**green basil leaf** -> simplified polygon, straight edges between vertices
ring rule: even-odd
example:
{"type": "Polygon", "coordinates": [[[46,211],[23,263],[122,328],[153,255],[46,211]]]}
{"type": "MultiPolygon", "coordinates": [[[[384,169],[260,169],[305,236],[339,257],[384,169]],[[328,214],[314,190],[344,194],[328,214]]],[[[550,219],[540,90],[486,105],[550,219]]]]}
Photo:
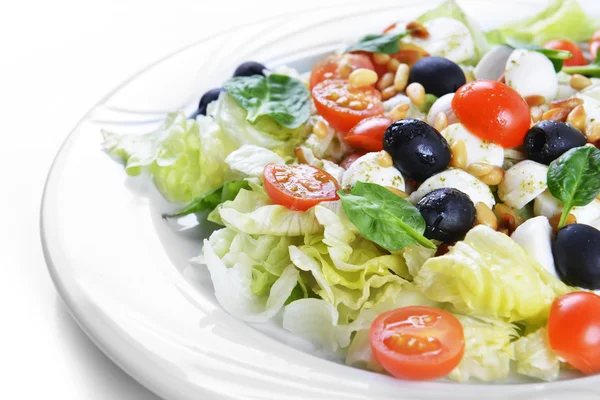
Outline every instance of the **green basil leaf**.
{"type": "Polygon", "coordinates": [[[581,66],[574,66],[566,67],[563,69],[565,73],[572,74],[580,74],[592,77],[600,77],[600,50],[596,56],[595,61],[587,65],[581,66]]]}
{"type": "Polygon", "coordinates": [[[405,31],[397,34],[370,34],[365,36],[355,44],[347,48],[345,52],[363,51],[375,53],[394,54],[400,51],[400,45],[399,40],[409,34],[409,31],[405,31]]]}
{"type": "Polygon", "coordinates": [[[202,197],[193,200],[189,203],[181,210],[175,213],[169,214],[163,214],[163,218],[169,218],[180,217],[203,211],[212,211],[220,204],[229,200],[234,200],[241,189],[250,189],[248,182],[246,180],[226,181],[224,185],[208,193],[202,197]]]}
{"type": "Polygon", "coordinates": [[[247,120],[251,123],[256,123],[258,118],[265,115],[270,117],[283,127],[292,129],[297,128],[309,119],[310,111],[309,105],[310,94],[304,83],[297,79],[285,75],[271,74],[266,78],[260,75],[245,77],[237,77],[230,79],[224,83],[223,87],[238,104],[247,111],[247,120]]]}
{"type": "Polygon", "coordinates": [[[349,194],[341,190],[338,193],[341,199],[343,209],[350,220],[363,236],[390,251],[397,251],[409,245],[420,244],[429,248],[435,249],[436,245],[423,236],[426,225],[423,218],[415,206],[408,201],[398,196],[382,186],[370,183],[357,182],[349,194]]]}
{"type": "Polygon", "coordinates": [[[538,52],[545,55],[552,63],[556,72],[560,72],[563,68],[564,60],[574,57],[571,52],[564,50],[547,49],[535,44],[524,43],[517,41],[513,39],[508,39],[505,44],[515,49],[522,49],[534,51],[538,52]]]}
{"type": "Polygon", "coordinates": [[[563,227],[567,217],[572,208],[576,206],[584,206],[592,202],[600,192],[600,150],[591,146],[584,146],[569,150],[550,164],[547,175],[548,187],[552,195],[563,203],[564,207],[559,226],[563,227]]]}

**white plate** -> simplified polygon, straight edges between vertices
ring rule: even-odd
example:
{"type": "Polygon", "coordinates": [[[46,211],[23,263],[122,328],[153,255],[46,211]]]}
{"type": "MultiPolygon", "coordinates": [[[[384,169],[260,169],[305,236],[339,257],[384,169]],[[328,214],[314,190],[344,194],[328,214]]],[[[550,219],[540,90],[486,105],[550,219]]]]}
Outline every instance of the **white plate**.
{"type": "MultiPolygon", "coordinates": [[[[206,272],[188,267],[187,260],[200,252],[200,239],[210,232],[211,226],[174,226],[161,219],[161,213],[172,209],[143,178],[126,178],[123,168],[100,150],[101,128],[122,132],[145,132],[156,126],[168,111],[180,108],[192,113],[202,92],[224,81],[240,61],[251,59],[263,60],[270,66],[287,63],[305,71],[320,55],[337,47],[342,40],[380,29],[396,19],[411,18],[432,7],[433,2],[423,1],[399,5],[397,1],[376,1],[349,5],[342,9],[320,9],[259,22],[217,35],[164,58],[124,83],[106,97],[84,117],[64,144],[50,172],[42,206],[42,238],[49,269],[56,286],[75,319],[100,348],[129,374],[162,397],[170,399],[276,399],[280,400],[305,399],[465,399],[469,398],[586,399],[598,398],[599,376],[545,384],[497,385],[461,385],[453,383],[410,383],[340,365],[298,350],[303,345],[272,325],[250,326],[226,314],[218,305],[206,272]]],[[[505,2],[464,1],[463,5],[474,18],[489,26],[510,19],[512,15],[530,13],[540,6],[529,4],[506,7],[505,2]]]]}

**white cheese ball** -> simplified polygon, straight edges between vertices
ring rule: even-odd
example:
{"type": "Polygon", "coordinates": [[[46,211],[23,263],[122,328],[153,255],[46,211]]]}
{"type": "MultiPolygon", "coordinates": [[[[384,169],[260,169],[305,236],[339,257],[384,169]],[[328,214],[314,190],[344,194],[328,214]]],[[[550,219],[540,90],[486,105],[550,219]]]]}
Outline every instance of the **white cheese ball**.
{"type": "Polygon", "coordinates": [[[476,79],[498,80],[504,72],[507,61],[513,51],[512,47],[504,45],[500,45],[494,47],[483,56],[474,69],[474,75],[476,79]]]}
{"type": "Polygon", "coordinates": [[[548,272],[557,277],[551,245],[553,234],[553,230],[547,217],[539,216],[527,220],[516,229],[510,237],[523,248],[530,259],[538,263],[545,268],[548,272]]]}
{"type": "Polygon", "coordinates": [[[498,187],[498,194],[501,200],[508,206],[514,209],[520,209],[533,200],[547,189],[547,166],[530,160],[525,160],[516,164],[505,172],[504,178],[498,187]]]}
{"type": "Polygon", "coordinates": [[[595,88],[589,91],[585,91],[581,93],[577,93],[575,97],[579,98],[583,100],[583,105],[585,112],[585,130],[591,129],[591,124],[600,122],[600,102],[595,96],[600,97],[600,86],[599,88],[595,88]]]}
{"type": "Polygon", "coordinates": [[[480,202],[484,203],[491,209],[495,203],[494,197],[490,189],[487,185],[465,171],[458,169],[449,169],[433,176],[427,179],[408,199],[414,204],[418,203],[425,195],[437,189],[444,188],[454,188],[468,195],[474,205],[480,202]]]}
{"type": "Polygon", "coordinates": [[[407,36],[403,41],[410,42],[425,49],[430,55],[444,57],[456,63],[460,63],[472,59],[475,55],[475,48],[472,36],[468,28],[461,22],[453,18],[442,17],[433,19],[424,23],[425,27],[429,33],[428,38],[423,39],[407,36]]]}
{"type": "Polygon", "coordinates": [[[500,167],[502,167],[504,162],[504,149],[501,147],[493,143],[484,141],[470,132],[461,123],[456,123],[449,126],[442,131],[441,135],[447,140],[450,147],[459,141],[462,141],[465,145],[467,152],[467,166],[476,162],[481,162],[500,167]]]}
{"type": "Polygon", "coordinates": [[[448,119],[448,125],[453,124],[458,122],[458,119],[453,110],[451,106],[452,99],[454,98],[454,93],[448,93],[438,98],[432,105],[428,113],[427,119],[427,123],[432,126],[433,126],[436,115],[441,112],[445,113],[448,119]]]}
{"type": "Polygon", "coordinates": [[[511,54],[506,63],[505,70],[505,78],[506,84],[513,88],[523,97],[534,95],[539,95],[544,96],[547,102],[555,99],[558,91],[558,79],[552,63],[548,58],[539,52],[520,49],[516,49],[511,54]]]}
{"type": "Polygon", "coordinates": [[[396,188],[403,191],[405,190],[405,180],[401,173],[394,167],[383,167],[378,163],[379,152],[372,152],[364,155],[359,158],[344,172],[342,180],[342,189],[346,190],[352,188],[358,181],[396,188]]]}

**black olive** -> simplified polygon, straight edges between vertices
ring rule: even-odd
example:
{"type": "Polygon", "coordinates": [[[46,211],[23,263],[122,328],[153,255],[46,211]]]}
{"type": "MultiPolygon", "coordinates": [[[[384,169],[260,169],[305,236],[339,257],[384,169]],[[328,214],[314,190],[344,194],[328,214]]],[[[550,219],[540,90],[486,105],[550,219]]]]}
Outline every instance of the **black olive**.
{"type": "Polygon", "coordinates": [[[557,235],[552,248],[556,270],[561,280],[569,285],[594,290],[600,289],[600,231],[591,226],[582,224],[570,224],[560,230],[557,235]]]}
{"type": "Polygon", "coordinates": [[[384,148],[392,157],[395,167],[407,177],[422,182],[433,175],[446,169],[450,161],[451,153],[447,141],[433,127],[422,121],[414,119],[402,119],[391,124],[384,133],[384,148]]]}
{"type": "Polygon", "coordinates": [[[475,207],[468,195],[454,188],[441,188],[433,191],[424,196],[418,203],[417,207],[426,222],[425,238],[439,240],[446,243],[451,243],[463,239],[466,234],[472,227],[475,221],[476,213],[475,207]]]}
{"type": "Polygon", "coordinates": [[[569,124],[549,120],[545,120],[538,123],[529,130],[525,138],[524,144],[525,150],[529,159],[544,164],[548,165],[567,151],[573,148],[584,146],[587,142],[587,140],[583,133],[569,124]]]}
{"type": "Polygon", "coordinates": [[[256,75],[261,75],[265,76],[263,71],[267,68],[263,64],[256,62],[252,61],[248,61],[241,64],[237,67],[233,75],[235,77],[246,77],[256,75]]]}
{"type": "Polygon", "coordinates": [[[422,84],[427,93],[440,97],[448,93],[453,93],[466,83],[466,78],[464,73],[460,66],[453,62],[445,58],[433,56],[422,58],[415,63],[410,70],[409,79],[409,83],[416,82],[422,84]]]}
{"type": "Polygon", "coordinates": [[[197,113],[194,115],[206,115],[207,107],[211,102],[217,100],[220,94],[225,89],[221,88],[215,88],[206,92],[200,99],[197,113]]]}

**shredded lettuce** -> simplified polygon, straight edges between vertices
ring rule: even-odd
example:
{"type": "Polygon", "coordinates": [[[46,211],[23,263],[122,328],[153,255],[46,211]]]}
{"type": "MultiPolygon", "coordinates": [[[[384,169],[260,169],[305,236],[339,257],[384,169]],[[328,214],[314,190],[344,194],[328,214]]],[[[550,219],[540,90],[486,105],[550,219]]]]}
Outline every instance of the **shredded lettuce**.
{"type": "Polygon", "coordinates": [[[517,363],[517,372],[524,375],[548,381],[552,381],[558,378],[560,371],[560,362],[556,353],[551,349],[548,341],[547,328],[541,328],[535,332],[520,338],[514,343],[517,363]]]}
{"type": "Polygon", "coordinates": [[[522,321],[542,324],[547,318],[550,306],[556,296],[569,292],[569,288],[538,264],[530,260],[522,248],[509,237],[486,226],[478,225],[467,234],[464,240],[455,244],[446,255],[427,260],[415,278],[415,283],[427,296],[436,301],[450,303],[458,313],[469,315],[475,314],[493,318],[505,318],[511,321],[522,321]]]}
{"type": "Polygon", "coordinates": [[[490,31],[486,35],[490,41],[495,44],[505,43],[508,38],[522,42],[541,45],[550,39],[567,39],[575,42],[586,41],[591,37],[600,24],[583,10],[576,0],[553,0],[548,6],[537,14],[505,25],[500,28],[490,31]]]}

